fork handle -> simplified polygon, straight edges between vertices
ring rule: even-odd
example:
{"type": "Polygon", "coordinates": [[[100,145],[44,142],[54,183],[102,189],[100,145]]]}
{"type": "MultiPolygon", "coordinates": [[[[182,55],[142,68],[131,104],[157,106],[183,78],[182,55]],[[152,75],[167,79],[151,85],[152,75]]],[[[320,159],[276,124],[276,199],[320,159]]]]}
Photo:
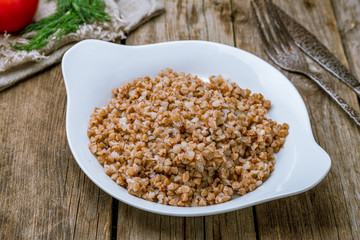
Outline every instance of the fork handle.
{"type": "Polygon", "coordinates": [[[322,79],[320,74],[310,72],[304,73],[309,77],[323,89],[347,114],[350,118],[354,120],[357,125],[360,126],[360,114],[354,109],[342,98],[330,87],[324,83],[322,79]]]}

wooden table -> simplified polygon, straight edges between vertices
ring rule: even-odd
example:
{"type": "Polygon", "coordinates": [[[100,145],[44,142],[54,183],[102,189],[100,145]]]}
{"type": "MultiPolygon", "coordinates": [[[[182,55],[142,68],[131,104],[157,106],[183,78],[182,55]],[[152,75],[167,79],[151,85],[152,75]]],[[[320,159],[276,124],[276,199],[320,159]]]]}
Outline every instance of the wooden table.
{"type": "MultiPolygon", "coordinates": [[[[305,101],[311,120],[314,136],[319,145],[327,151],[332,160],[332,167],[328,175],[318,186],[302,194],[266,203],[229,213],[212,216],[186,218],[163,216],[142,211],[126,205],[107,195],[88,179],[78,166],[71,153],[66,139],[65,128],[66,95],[60,63],[0,93],[1,118],[0,199],[0,239],[188,239],[360,239],[360,130],[321,89],[306,77],[282,71],[296,87],[305,101]]],[[[134,45],[176,40],[197,39],[218,42],[237,47],[253,53],[274,65],[265,54],[255,27],[248,0],[177,0],[164,1],[166,13],[144,25],[128,36],[125,44],[134,45]]],[[[360,79],[360,0],[311,0],[293,1],[277,0],[277,4],[304,25],[316,36],[360,79]]],[[[325,74],[328,83],[338,91],[341,96],[359,111],[359,103],[355,94],[346,86],[329,75],[325,74]]],[[[312,64],[314,69],[322,71],[317,65],[312,64]]]]}

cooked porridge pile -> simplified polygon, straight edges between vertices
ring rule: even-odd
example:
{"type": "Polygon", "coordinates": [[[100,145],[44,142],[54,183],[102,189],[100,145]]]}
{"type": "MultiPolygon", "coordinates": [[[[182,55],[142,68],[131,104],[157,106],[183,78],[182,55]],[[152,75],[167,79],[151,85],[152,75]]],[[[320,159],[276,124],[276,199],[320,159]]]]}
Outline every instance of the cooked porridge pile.
{"type": "Polygon", "coordinates": [[[271,103],[260,94],[254,93],[247,89],[241,89],[236,83],[227,81],[221,76],[212,76],[209,83],[204,82],[197,77],[189,74],[177,73],[169,69],[160,72],[154,79],[148,77],[138,78],[133,81],[113,90],[114,98],[104,107],[96,108],[90,119],[88,134],[90,141],[89,147],[109,176],[119,185],[127,189],[128,193],[147,200],[174,206],[203,206],[222,203],[230,200],[234,194],[244,195],[260,186],[269,176],[274,168],[275,160],[274,156],[284,144],[289,128],[287,124],[278,124],[266,116],[271,103]]]}

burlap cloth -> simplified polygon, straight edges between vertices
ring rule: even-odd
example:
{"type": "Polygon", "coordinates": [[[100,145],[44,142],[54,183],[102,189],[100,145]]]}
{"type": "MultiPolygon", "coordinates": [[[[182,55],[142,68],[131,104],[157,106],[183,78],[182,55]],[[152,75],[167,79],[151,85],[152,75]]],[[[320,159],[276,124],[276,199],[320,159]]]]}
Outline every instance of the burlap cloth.
{"type": "MultiPolygon", "coordinates": [[[[27,42],[30,37],[34,35],[33,32],[21,37],[16,37],[9,34],[0,35],[0,92],[15,83],[36,73],[51,65],[60,61],[64,53],[73,45],[80,40],[89,39],[99,39],[107,41],[112,41],[125,38],[125,34],[131,31],[148,20],[164,11],[163,5],[156,0],[104,0],[106,7],[105,11],[112,17],[111,22],[88,24],[81,26],[76,33],[69,34],[63,37],[60,42],[56,40],[52,41],[43,49],[39,51],[33,51],[29,52],[23,51],[16,51],[10,46],[13,44],[22,44],[27,42]]],[[[40,0],[38,9],[33,21],[38,21],[43,18],[50,15],[56,11],[56,4],[54,1],[40,0]]]]}

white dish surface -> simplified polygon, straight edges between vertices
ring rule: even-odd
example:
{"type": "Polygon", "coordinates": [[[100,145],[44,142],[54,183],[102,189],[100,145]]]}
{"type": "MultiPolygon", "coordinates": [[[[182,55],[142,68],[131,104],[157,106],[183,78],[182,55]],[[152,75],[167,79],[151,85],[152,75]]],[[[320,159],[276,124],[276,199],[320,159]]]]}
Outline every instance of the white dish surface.
{"type": "Polygon", "coordinates": [[[67,51],[63,57],[62,68],[67,94],[66,132],[70,148],[79,166],[90,179],[103,190],[115,198],[125,203],[143,210],[160,214],[176,216],[200,216],[216,214],[232,211],[303,192],[317,185],[327,174],[331,165],[331,159],[324,150],[318,146],[313,137],[308,114],[304,103],[298,91],[284,75],[265,61],[245,51],[229,46],[216,43],[200,41],[178,41],[139,46],[126,46],[95,40],[86,40],[77,44],[67,51]],[[272,106],[269,112],[270,118],[280,123],[288,123],[290,128],[284,147],[276,156],[275,170],[262,185],[252,192],[222,204],[202,207],[175,207],[151,202],[131,195],[107,176],[95,157],[88,149],[89,139],[87,135],[87,129],[90,116],[94,108],[106,105],[112,97],[112,89],[121,86],[124,82],[131,81],[136,78],[146,76],[155,77],[160,70],[171,68],[177,72],[190,73],[206,80],[210,75],[220,74],[231,81],[235,81],[241,88],[248,88],[254,93],[262,93],[266,99],[271,100],[272,106]]]}

